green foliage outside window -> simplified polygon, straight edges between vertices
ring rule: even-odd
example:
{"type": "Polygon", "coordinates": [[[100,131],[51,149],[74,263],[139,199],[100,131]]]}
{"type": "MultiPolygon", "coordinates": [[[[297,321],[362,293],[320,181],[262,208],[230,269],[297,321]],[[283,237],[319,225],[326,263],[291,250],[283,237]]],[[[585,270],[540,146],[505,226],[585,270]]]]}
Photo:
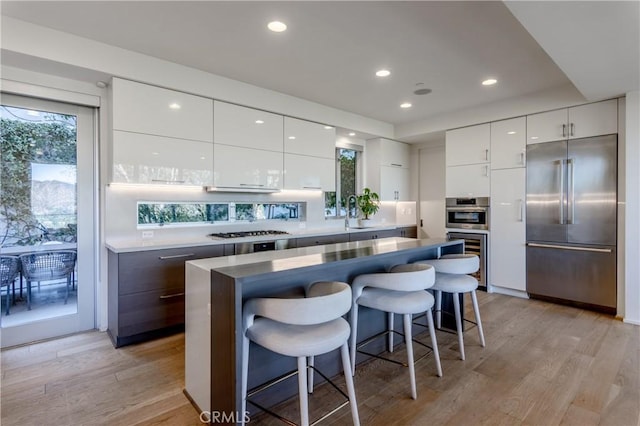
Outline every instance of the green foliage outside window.
{"type": "MultiPolygon", "coordinates": [[[[0,120],[0,246],[31,245],[51,240],[64,241],[76,240],[76,227],[75,220],[75,214],[69,215],[64,224],[54,228],[49,228],[44,224],[56,222],[43,215],[35,215],[33,211],[31,163],[45,164],[76,165],[76,116],[44,113],[43,117],[29,121],[16,116],[17,119],[7,118],[22,109],[4,106],[0,106],[4,115],[0,120]]],[[[47,212],[51,217],[61,213],[49,208],[47,212]]],[[[72,207],[75,213],[75,198],[72,207]]],[[[63,209],[69,211],[68,205],[63,209]]]]}

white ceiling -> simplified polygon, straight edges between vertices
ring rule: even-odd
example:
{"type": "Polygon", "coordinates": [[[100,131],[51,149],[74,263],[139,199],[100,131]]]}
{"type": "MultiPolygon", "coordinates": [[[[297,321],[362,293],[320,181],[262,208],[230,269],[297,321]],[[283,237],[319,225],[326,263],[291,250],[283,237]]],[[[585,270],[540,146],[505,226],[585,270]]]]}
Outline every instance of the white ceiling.
{"type": "MultiPolygon", "coordinates": [[[[564,40],[563,50],[574,46],[574,56],[588,55],[590,45],[581,45],[579,40],[562,38],[563,30],[556,28],[546,36],[541,29],[546,16],[539,11],[564,2],[537,2],[536,8],[513,7],[520,20],[537,29],[533,38],[502,2],[471,1],[351,2],[292,2],[144,1],[140,2],[90,1],[2,1],[2,14],[8,16],[156,57],[394,124],[418,121],[435,115],[516,97],[569,84],[569,79],[538,43],[550,47],[559,39],[564,40]],[[288,31],[278,34],[267,31],[266,24],[275,18],[288,24],[288,31]],[[385,79],[376,78],[373,73],[380,68],[391,69],[392,75],[385,79]],[[498,85],[485,87],[479,83],[489,77],[498,78],[498,85]],[[418,96],[411,93],[418,88],[433,89],[430,95],[418,96]],[[408,111],[398,107],[405,100],[414,104],[408,111]]],[[[579,78],[586,73],[579,69],[568,75],[583,94],[605,97],[626,93],[622,84],[608,88],[601,85],[602,76],[594,78],[600,86],[589,93],[595,82],[579,78]]],[[[620,25],[605,16],[601,21],[601,29],[620,25]]],[[[617,32],[606,43],[629,34],[617,32]]],[[[610,5],[625,3],[637,6],[637,2],[605,2],[610,5]]],[[[586,9],[579,18],[594,15],[586,9]]],[[[565,9],[582,2],[566,2],[565,9]]],[[[552,56],[558,53],[546,48],[552,56]]],[[[594,11],[602,17],[602,9],[594,11]]]]}

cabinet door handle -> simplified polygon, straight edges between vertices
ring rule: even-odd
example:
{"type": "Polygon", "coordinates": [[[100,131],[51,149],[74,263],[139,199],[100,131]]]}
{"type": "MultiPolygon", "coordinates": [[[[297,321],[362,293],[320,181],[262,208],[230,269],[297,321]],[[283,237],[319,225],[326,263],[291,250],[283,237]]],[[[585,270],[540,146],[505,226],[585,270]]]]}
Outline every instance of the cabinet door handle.
{"type": "Polygon", "coordinates": [[[524,152],[521,152],[520,155],[520,165],[525,165],[525,156],[524,152]]]}
{"type": "Polygon", "coordinates": [[[303,186],[303,189],[323,189],[319,186],[303,186]]]}
{"type": "Polygon", "coordinates": [[[562,124],[562,137],[566,137],[566,125],[564,124],[562,124]]]}
{"type": "Polygon", "coordinates": [[[485,149],[485,161],[489,161],[489,149],[485,149]]]}
{"type": "Polygon", "coordinates": [[[263,187],[266,185],[262,184],[253,184],[241,183],[238,185],[245,187],[263,187]]]}
{"type": "Polygon", "coordinates": [[[156,179],[152,179],[152,182],[163,183],[175,183],[179,184],[187,182],[184,180],[166,180],[156,179]]]}
{"type": "Polygon", "coordinates": [[[523,222],[524,220],[524,201],[521,199],[518,200],[519,204],[519,215],[518,220],[519,222],[523,222]]]}
{"type": "Polygon", "coordinates": [[[574,136],[574,123],[570,123],[570,136],[574,136]]]}
{"type": "Polygon", "coordinates": [[[485,165],[484,168],[484,172],[483,176],[486,177],[490,176],[489,175],[489,166],[485,165]]]}
{"type": "Polygon", "coordinates": [[[392,163],[389,165],[396,167],[402,167],[402,165],[397,163],[392,163]]]}
{"type": "Polygon", "coordinates": [[[160,256],[159,259],[162,260],[166,260],[179,258],[183,258],[195,256],[195,254],[193,253],[189,253],[185,254],[174,255],[164,256],[160,256]]]}
{"type": "Polygon", "coordinates": [[[165,300],[163,299],[167,299],[183,296],[186,294],[183,291],[182,293],[178,293],[166,295],[162,295],[158,298],[165,300]]]}

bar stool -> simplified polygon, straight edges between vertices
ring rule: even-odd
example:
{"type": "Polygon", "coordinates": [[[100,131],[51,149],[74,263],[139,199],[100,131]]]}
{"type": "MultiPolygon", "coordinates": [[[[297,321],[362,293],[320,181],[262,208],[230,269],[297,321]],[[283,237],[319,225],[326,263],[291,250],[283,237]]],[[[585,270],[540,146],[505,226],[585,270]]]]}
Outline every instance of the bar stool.
{"type": "Polygon", "coordinates": [[[459,294],[470,293],[472,301],[479,338],[482,347],[486,347],[477,299],[476,290],[478,286],[478,280],[469,274],[477,272],[479,268],[479,259],[477,255],[467,254],[450,254],[442,256],[438,259],[417,261],[416,264],[424,264],[434,266],[436,273],[435,283],[432,288],[436,297],[436,324],[437,328],[441,328],[441,322],[442,312],[441,308],[442,302],[442,292],[451,293],[453,297],[453,301],[456,325],[461,358],[465,361],[464,341],[463,337],[462,320],[459,298],[459,294]]]}
{"type": "MultiPolygon", "coordinates": [[[[244,425],[247,401],[256,406],[290,424],[295,424],[247,399],[249,347],[251,341],[276,353],[297,358],[297,367],[301,424],[309,426],[308,403],[307,392],[312,393],[313,387],[313,371],[318,371],[313,366],[313,357],[340,348],[343,367],[348,394],[346,395],[330,381],[329,382],[345,396],[350,404],[353,424],[359,426],[359,419],[352,375],[349,362],[348,341],[350,330],[348,322],[341,317],[351,309],[351,290],[348,284],[341,282],[316,282],[307,289],[306,298],[290,299],[268,298],[256,298],[248,300],[245,304],[243,310],[242,396],[242,423],[244,425]]],[[[347,402],[323,417],[319,421],[329,416],[347,403],[347,402]]]]}
{"type": "MultiPolygon", "coordinates": [[[[430,312],[434,304],[434,297],[425,290],[433,285],[435,278],[435,269],[427,265],[409,264],[407,265],[398,265],[392,268],[389,273],[376,273],[357,276],[352,283],[353,298],[351,312],[351,370],[355,373],[355,362],[357,349],[369,343],[374,339],[386,334],[393,335],[393,314],[402,314],[404,325],[404,337],[407,353],[407,365],[409,369],[412,399],[417,398],[412,337],[412,322],[413,314],[427,313],[427,317],[433,352],[437,369],[437,375],[441,377],[442,372],[433,322],[430,312]],[[357,345],[358,306],[364,306],[388,313],[388,329],[357,345]]],[[[375,356],[398,364],[405,365],[396,361],[380,357],[376,355],[360,351],[368,355],[375,356]]],[[[388,351],[392,352],[393,339],[389,337],[388,344],[388,351]]]]}

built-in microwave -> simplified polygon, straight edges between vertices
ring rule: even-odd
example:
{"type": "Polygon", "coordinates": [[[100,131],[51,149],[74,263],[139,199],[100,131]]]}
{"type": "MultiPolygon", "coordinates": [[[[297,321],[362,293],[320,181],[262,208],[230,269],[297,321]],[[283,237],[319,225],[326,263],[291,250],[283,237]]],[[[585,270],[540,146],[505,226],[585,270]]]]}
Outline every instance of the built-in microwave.
{"type": "Polygon", "coordinates": [[[446,228],[452,228],[484,230],[489,230],[489,197],[478,197],[476,198],[446,198],[446,228]]]}

